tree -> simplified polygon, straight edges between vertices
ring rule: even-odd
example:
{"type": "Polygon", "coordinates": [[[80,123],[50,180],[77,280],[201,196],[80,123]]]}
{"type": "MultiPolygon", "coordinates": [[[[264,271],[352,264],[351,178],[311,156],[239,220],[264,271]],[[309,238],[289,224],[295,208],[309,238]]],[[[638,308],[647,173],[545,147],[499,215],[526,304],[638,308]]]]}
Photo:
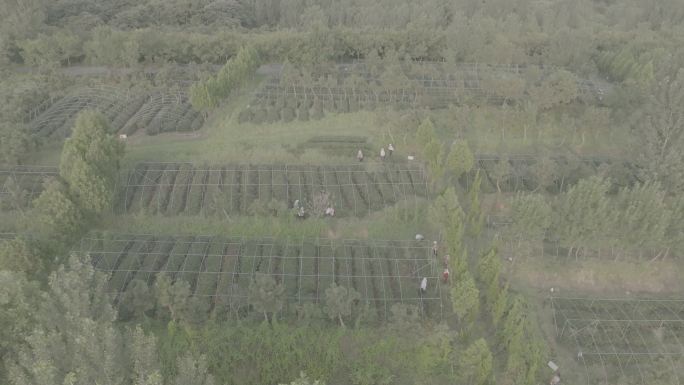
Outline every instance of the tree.
{"type": "Polygon", "coordinates": [[[470,273],[466,271],[456,281],[451,290],[452,304],[453,310],[461,323],[462,328],[466,329],[470,327],[476,319],[479,313],[479,291],[476,286],[475,282],[470,273]]]}
{"type": "Polygon", "coordinates": [[[188,353],[183,356],[178,358],[176,375],[173,381],[173,385],[214,385],[215,383],[213,376],[209,372],[206,358],[203,354],[197,358],[193,357],[192,353],[188,353]]]}
{"type": "Polygon", "coordinates": [[[75,199],[84,210],[97,215],[111,206],[113,198],[121,160],[124,152],[124,145],[108,133],[112,130],[102,114],[92,111],[83,111],[78,115],[72,135],[64,144],[60,162],[60,174],[67,183],[75,199]]]}
{"type": "MultiPolygon", "coordinates": [[[[300,372],[300,377],[297,379],[291,382],[289,385],[325,385],[325,383],[318,380],[314,381],[310,380],[308,376],[303,372],[300,372]]],[[[289,384],[280,384],[283,385],[287,385],[289,384]]]]}
{"type": "Polygon", "coordinates": [[[131,350],[131,354],[133,373],[133,385],[162,385],[163,383],[157,349],[157,339],[152,335],[147,336],[139,325],[129,334],[129,345],[131,350]]]}
{"type": "Polygon", "coordinates": [[[518,193],[513,199],[510,205],[511,209],[511,216],[512,224],[509,231],[512,237],[517,237],[520,241],[524,240],[539,241],[543,239],[546,232],[551,224],[553,211],[542,194],[526,194],[518,193]]]}
{"type": "Polygon", "coordinates": [[[41,254],[36,245],[26,238],[22,237],[0,241],[0,270],[23,272],[31,274],[41,270],[44,266],[41,254]]]}
{"type": "Polygon", "coordinates": [[[189,302],[191,293],[190,290],[190,286],[185,280],[178,280],[172,283],[170,278],[164,274],[160,274],[157,278],[155,284],[155,294],[159,307],[167,309],[170,313],[171,319],[175,321],[180,320],[188,310],[189,302]]]}
{"type": "Polygon", "coordinates": [[[433,181],[437,181],[441,178],[444,171],[443,158],[443,147],[441,143],[435,139],[433,139],[424,147],[423,152],[429,168],[433,181]]]}
{"type": "Polygon", "coordinates": [[[647,182],[643,184],[638,183],[630,187],[621,188],[615,200],[611,211],[616,213],[615,226],[608,232],[614,231],[613,238],[615,245],[621,248],[638,250],[651,249],[665,249],[667,230],[672,212],[666,204],[666,194],[659,182],[647,182]]]}
{"type": "MultiPolygon", "coordinates": [[[[440,235],[449,232],[454,239],[450,241],[455,245],[459,244],[463,234],[463,224],[465,215],[460,205],[458,197],[454,188],[449,186],[444,193],[436,198],[428,210],[428,217],[433,224],[437,225],[440,229],[440,235]]],[[[460,251],[460,247],[455,247],[455,249],[460,251]]]]}
{"type": "Polygon", "coordinates": [[[266,322],[268,322],[268,313],[275,313],[281,310],[284,304],[285,287],[277,283],[271,275],[260,273],[257,272],[249,287],[249,301],[256,311],[263,313],[266,322]]]}
{"type": "Polygon", "coordinates": [[[35,141],[31,136],[25,124],[3,121],[0,124],[0,161],[9,165],[21,164],[25,159],[28,153],[35,148],[35,141]]]}
{"type": "Polygon", "coordinates": [[[574,250],[577,257],[580,247],[591,247],[601,240],[604,229],[612,227],[613,222],[612,213],[610,209],[610,201],[606,196],[611,183],[607,180],[596,175],[587,179],[581,180],[566,193],[561,196],[556,212],[556,219],[553,227],[562,244],[569,248],[568,255],[574,250]]]}
{"type": "Polygon", "coordinates": [[[684,113],[681,108],[684,103],[684,69],[680,69],[674,79],[667,77],[657,84],[652,96],[648,100],[644,108],[635,119],[637,124],[634,130],[640,139],[637,146],[634,150],[638,154],[640,167],[639,178],[646,181],[659,181],[670,192],[681,191],[684,186],[684,154],[681,150],[684,145],[684,113]]]}
{"type": "Polygon", "coordinates": [[[475,163],[475,158],[466,140],[457,140],[452,145],[446,162],[448,170],[454,174],[457,179],[461,177],[462,175],[471,171],[475,163]]]}
{"type": "Polygon", "coordinates": [[[427,145],[435,140],[435,131],[434,126],[432,122],[428,117],[419,125],[416,135],[416,141],[421,149],[426,147],[427,145]]]}
{"type": "Polygon", "coordinates": [[[146,312],[154,308],[154,299],[145,281],[138,279],[134,279],[129,284],[121,300],[120,307],[120,311],[123,318],[131,318],[138,319],[144,316],[146,312]]]}
{"type": "Polygon", "coordinates": [[[484,213],[481,208],[479,200],[481,181],[481,175],[480,170],[478,170],[474,180],[468,191],[468,198],[469,204],[467,216],[468,231],[472,236],[477,237],[480,235],[484,221],[484,213]]]}
{"type": "Polygon", "coordinates": [[[501,156],[494,166],[494,168],[490,171],[490,175],[494,178],[498,194],[501,194],[502,190],[501,189],[501,184],[505,178],[511,174],[511,167],[510,162],[507,156],[501,156]]]}
{"type": "Polygon", "coordinates": [[[95,271],[88,257],[72,255],[67,266],[61,266],[49,276],[49,288],[36,312],[37,324],[33,331],[25,338],[25,344],[20,353],[10,359],[8,364],[10,383],[17,385],[30,383],[39,385],[58,384],[84,385],[89,384],[118,385],[126,383],[130,371],[123,341],[123,337],[114,324],[116,313],[111,304],[111,299],[107,291],[107,278],[103,273],[95,271]]]}
{"type": "Polygon", "coordinates": [[[34,232],[42,236],[64,241],[70,239],[80,232],[83,226],[83,215],[80,209],[72,200],[66,186],[61,182],[57,180],[52,180],[47,182],[46,187],[40,195],[34,202],[34,208],[32,214],[28,216],[28,227],[34,232]]]}
{"type": "Polygon", "coordinates": [[[502,288],[500,282],[500,276],[502,267],[500,258],[495,247],[493,247],[479,259],[477,268],[478,274],[478,279],[484,290],[485,298],[485,302],[490,310],[491,310],[501,294],[502,288]]]}
{"type": "Polygon", "coordinates": [[[331,320],[338,319],[342,327],[346,327],[343,321],[343,317],[349,317],[352,312],[352,305],[361,298],[359,294],[353,287],[348,289],[342,286],[338,286],[333,282],[330,287],[325,290],[326,300],[326,306],[325,311],[331,320]]]}
{"type": "Polygon", "coordinates": [[[458,365],[458,375],[463,383],[478,385],[484,385],[489,384],[492,378],[493,366],[493,357],[485,340],[482,337],[473,343],[460,355],[458,365]]]}
{"type": "Polygon", "coordinates": [[[530,89],[532,99],[541,111],[557,107],[575,101],[579,94],[576,76],[565,70],[557,70],[542,81],[540,86],[530,89]]]}

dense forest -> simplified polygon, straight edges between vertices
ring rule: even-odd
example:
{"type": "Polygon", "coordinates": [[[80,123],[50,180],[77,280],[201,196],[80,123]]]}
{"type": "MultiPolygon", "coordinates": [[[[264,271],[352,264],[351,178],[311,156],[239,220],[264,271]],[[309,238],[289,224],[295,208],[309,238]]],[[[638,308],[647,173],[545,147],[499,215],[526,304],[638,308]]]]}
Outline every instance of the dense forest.
{"type": "Polygon", "coordinates": [[[516,385],[557,384],[675,385],[684,377],[684,195],[684,2],[627,0],[427,0],[418,2],[378,0],[0,0],[0,382],[15,385],[411,384],[516,385]]]}

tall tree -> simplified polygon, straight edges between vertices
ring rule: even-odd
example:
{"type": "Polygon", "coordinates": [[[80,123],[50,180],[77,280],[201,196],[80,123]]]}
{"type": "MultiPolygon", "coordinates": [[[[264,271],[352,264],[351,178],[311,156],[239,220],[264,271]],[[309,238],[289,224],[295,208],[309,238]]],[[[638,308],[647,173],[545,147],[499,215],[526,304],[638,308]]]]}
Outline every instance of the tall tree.
{"type": "Polygon", "coordinates": [[[214,385],[215,383],[213,376],[209,372],[206,356],[202,355],[197,358],[193,357],[192,353],[188,353],[183,356],[178,358],[177,369],[177,374],[173,380],[172,384],[177,385],[214,385]]]}
{"type": "Polygon", "coordinates": [[[475,385],[486,385],[490,383],[493,373],[493,359],[492,354],[485,340],[482,337],[473,343],[460,355],[458,365],[458,377],[465,383],[475,385]]]}
{"type": "Polygon", "coordinates": [[[448,170],[458,179],[465,173],[467,173],[471,171],[475,163],[475,158],[466,140],[457,140],[452,144],[446,161],[448,170]]]}
{"type": "Polygon", "coordinates": [[[338,286],[333,282],[330,287],[325,290],[326,302],[326,306],[325,311],[331,319],[338,319],[342,327],[346,327],[342,318],[351,316],[353,304],[360,299],[359,293],[353,288],[348,289],[342,286],[338,286]]]}
{"type": "Polygon", "coordinates": [[[72,135],[64,144],[60,164],[60,174],[68,184],[76,200],[82,208],[91,213],[98,214],[111,206],[119,170],[120,162],[124,152],[124,144],[109,134],[111,129],[104,116],[96,111],[84,111],[78,115],[72,135]]]}
{"type": "Polygon", "coordinates": [[[257,273],[254,278],[249,287],[249,301],[256,311],[263,313],[266,322],[268,322],[268,313],[274,313],[273,317],[275,317],[275,313],[281,310],[284,304],[285,296],[285,287],[277,283],[271,275],[261,273],[257,273]]]}
{"type": "Polygon", "coordinates": [[[479,297],[479,291],[476,286],[471,274],[466,271],[457,279],[451,290],[452,304],[453,309],[459,320],[463,329],[469,329],[475,321],[479,313],[479,306],[480,302],[479,297]]]}
{"type": "Polygon", "coordinates": [[[31,231],[48,238],[62,241],[70,239],[80,232],[84,225],[83,220],[83,214],[80,208],[73,201],[64,183],[57,180],[52,180],[47,182],[47,184],[45,188],[34,202],[33,213],[27,217],[28,226],[31,231]]]}
{"type": "Polygon", "coordinates": [[[640,178],[649,181],[658,180],[670,192],[681,191],[684,186],[684,154],[681,150],[684,146],[684,69],[680,69],[674,79],[666,78],[659,82],[656,87],[643,110],[635,121],[639,123],[633,128],[640,139],[634,150],[639,154],[639,162],[641,167],[640,178]]]}
{"type": "Polygon", "coordinates": [[[157,343],[157,339],[152,335],[146,335],[139,325],[129,334],[129,342],[133,373],[133,385],[162,385],[163,381],[160,367],[157,343]]]}
{"type": "Polygon", "coordinates": [[[467,225],[468,225],[467,229],[470,235],[477,238],[480,234],[484,223],[484,213],[481,207],[479,197],[480,199],[480,189],[482,177],[479,169],[476,173],[475,178],[468,191],[468,202],[467,225]]]}

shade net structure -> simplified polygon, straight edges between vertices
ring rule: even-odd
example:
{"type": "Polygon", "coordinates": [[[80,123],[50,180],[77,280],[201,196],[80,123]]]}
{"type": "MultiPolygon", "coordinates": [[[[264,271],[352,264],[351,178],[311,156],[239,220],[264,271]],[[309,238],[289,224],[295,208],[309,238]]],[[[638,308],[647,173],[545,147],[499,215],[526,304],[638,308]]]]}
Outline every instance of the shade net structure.
{"type": "Polygon", "coordinates": [[[43,166],[10,166],[6,167],[0,167],[0,210],[10,210],[23,209],[30,206],[31,202],[43,191],[44,184],[47,179],[58,175],[58,169],[55,167],[43,166]]]}
{"type": "Polygon", "coordinates": [[[184,89],[175,89],[132,90],[106,85],[97,85],[73,89],[62,98],[48,100],[30,112],[27,117],[31,129],[38,137],[64,138],[70,136],[75,118],[79,112],[89,109],[101,112],[108,119],[114,133],[131,135],[141,130],[152,135],[164,132],[194,131],[200,128],[203,123],[203,116],[192,107],[184,89]]]}
{"type": "Polygon", "coordinates": [[[579,371],[563,370],[564,363],[560,362],[564,382],[576,384],[635,385],[676,385],[684,383],[684,300],[604,299],[551,298],[558,343],[571,352],[570,360],[575,362],[565,362],[566,367],[577,367],[585,369],[579,371]]]}
{"type": "MultiPolygon", "coordinates": [[[[373,63],[356,61],[332,66],[329,70],[303,77],[287,72],[282,66],[254,93],[250,108],[255,109],[254,114],[260,114],[259,107],[273,106],[282,108],[284,102],[290,99],[290,108],[310,107],[315,100],[323,103],[326,111],[346,112],[357,109],[371,109],[380,106],[443,108],[453,104],[462,104],[471,102],[500,104],[524,97],[524,83],[529,82],[539,84],[561,69],[557,67],[532,65],[505,65],[489,64],[403,61],[398,64],[373,63]]],[[[610,85],[587,79],[575,79],[576,90],[579,98],[590,103],[599,103],[608,90],[610,85]]]]}
{"type": "Polygon", "coordinates": [[[167,274],[173,281],[184,280],[190,284],[192,295],[206,298],[213,307],[218,303],[247,303],[249,286],[256,273],[268,274],[285,287],[288,307],[310,303],[325,303],[325,291],[332,283],[354,289],[359,293],[361,302],[370,306],[380,319],[387,319],[392,305],[398,303],[418,306],[423,316],[441,320],[444,315],[444,304],[447,288],[440,280],[441,266],[432,255],[429,241],[404,241],[309,239],[294,239],[194,236],[115,235],[104,238],[84,238],[81,243],[80,252],[89,254],[96,269],[111,274],[107,290],[117,297],[126,290],[132,280],[137,279],[153,285],[159,273],[167,274]],[[420,285],[423,278],[427,278],[427,291],[420,291],[420,285]]]}
{"type": "Polygon", "coordinates": [[[428,182],[422,167],[418,165],[374,165],[367,168],[363,165],[320,166],[300,165],[233,165],[201,167],[188,163],[140,163],[122,179],[117,208],[118,212],[173,215],[182,214],[195,215],[270,214],[279,207],[286,209],[292,208],[296,200],[307,208],[307,215],[322,215],[329,204],[335,209],[335,217],[363,216],[398,203],[418,205],[428,198],[428,182]]]}

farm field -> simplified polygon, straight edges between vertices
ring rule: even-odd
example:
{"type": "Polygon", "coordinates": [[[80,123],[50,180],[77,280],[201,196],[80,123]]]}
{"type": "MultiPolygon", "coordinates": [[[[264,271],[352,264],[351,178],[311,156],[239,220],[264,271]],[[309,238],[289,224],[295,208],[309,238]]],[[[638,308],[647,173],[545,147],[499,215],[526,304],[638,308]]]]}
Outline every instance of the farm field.
{"type": "Polygon", "coordinates": [[[117,86],[99,85],[93,87],[77,88],[62,98],[48,100],[30,112],[28,117],[30,130],[36,137],[44,139],[63,139],[69,136],[75,119],[79,112],[88,109],[98,110],[108,119],[115,133],[129,136],[141,132],[150,135],[154,135],[165,132],[174,132],[197,131],[202,125],[204,120],[201,114],[192,108],[185,91],[162,90],[144,91],[130,91],[117,86]]]}
{"type": "Polygon", "coordinates": [[[127,213],[143,212],[166,215],[210,215],[247,214],[266,211],[273,200],[282,206],[291,208],[295,199],[306,205],[312,205],[320,194],[326,194],[336,211],[335,216],[364,216],[400,202],[428,199],[428,184],[425,174],[418,165],[374,165],[367,167],[363,165],[322,166],[292,165],[234,165],[203,167],[185,163],[143,163],[136,166],[123,180],[118,201],[118,212],[127,213]]]}
{"type": "Polygon", "coordinates": [[[306,303],[325,303],[325,291],[333,282],[340,286],[353,287],[359,294],[363,303],[368,303],[381,320],[387,320],[391,304],[400,303],[418,306],[423,316],[441,320],[445,313],[447,286],[440,282],[441,267],[432,255],[427,241],[340,240],[320,238],[291,238],[285,239],[236,237],[127,235],[121,234],[98,238],[86,238],[81,241],[80,251],[90,254],[96,269],[111,274],[108,284],[108,291],[116,296],[124,292],[132,279],[140,279],[151,285],[160,272],[169,275],[172,280],[185,280],[190,284],[193,295],[210,298],[213,305],[217,300],[244,301],[247,289],[256,272],[272,275],[285,289],[289,308],[306,303]],[[427,291],[421,295],[419,285],[423,276],[428,279],[427,291]]]}
{"type": "Polygon", "coordinates": [[[575,384],[655,384],[672,385],[680,383],[684,373],[684,300],[652,299],[601,299],[579,298],[550,298],[556,329],[556,339],[563,349],[568,350],[563,361],[569,368],[560,368],[564,378],[575,384]]]}

